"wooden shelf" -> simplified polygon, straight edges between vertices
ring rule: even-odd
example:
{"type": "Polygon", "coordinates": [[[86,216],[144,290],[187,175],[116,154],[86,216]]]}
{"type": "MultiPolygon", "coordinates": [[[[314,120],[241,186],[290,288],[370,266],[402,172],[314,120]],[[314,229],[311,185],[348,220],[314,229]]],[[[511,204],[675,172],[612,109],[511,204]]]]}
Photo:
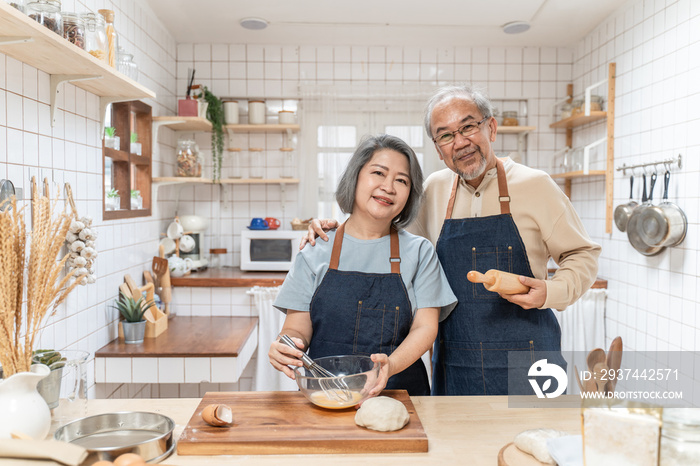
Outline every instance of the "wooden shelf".
{"type": "Polygon", "coordinates": [[[172,129],[176,131],[212,131],[212,125],[210,121],[202,117],[191,117],[169,116],[160,116],[156,117],[153,117],[154,124],[159,124],[165,126],[172,126],[172,129]]]}
{"type": "Polygon", "coordinates": [[[550,125],[550,128],[557,128],[568,129],[580,126],[597,121],[607,119],[607,112],[603,111],[591,111],[589,116],[585,116],[582,112],[580,115],[573,116],[566,119],[555,122],[550,125]]]}
{"type": "Polygon", "coordinates": [[[27,16],[5,2],[0,2],[0,52],[54,76],[61,77],[60,82],[71,81],[75,86],[102,97],[107,97],[113,100],[126,100],[146,98],[155,98],[155,93],[120,73],[114,69],[27,16]]]}
{"type": "Polygon", "coordinates": [[[261,133],[272,132],[288,132],[286,131],[296,132],[300,130],[300,125],[294,124],[295,125],[275,124],[256,125],[244,124],[238,124],[236,125],[226,125],[223,127],[227,130],[235,132],[261,133]]]}
{"type": "Polygon", "coordinates": [[[203,271],[191,273],[182,277],[171,277],[171,286],[196,287],[241,287],[264,286],[277,286],[281,285],[288,272],[258,272],[242,271],[238,268],[225,267],[221,269],[209,268],[203,271]]]}
{"type": "Polygon", "coordinates": [[[500,134],[521,134],[535,131],[537,127],[533,126],[498,126],[497,131],[500,134]]]}
{"type": "Polygon", "coordinates": [[[591,170],[588,174],[584,174],[582,170],[578,171],[563,173],[553,174],[549,176],[555,179],[563,179],[568,180],[576,178],[581,178],[599,176],[606,176],[606,170],[591,170]]]}
{"type": "MultiPolygon", "coordinates": [[[[288,178],[280,178],[278,179],[221,179],[220,184],[298,184],[300,179],[288,178]]],[[[195,177],[156,177],[152,179],[154,183],[173,184],[193,183],[202,184],[219,184],[214,182],[212,179],[195,177]]]]}

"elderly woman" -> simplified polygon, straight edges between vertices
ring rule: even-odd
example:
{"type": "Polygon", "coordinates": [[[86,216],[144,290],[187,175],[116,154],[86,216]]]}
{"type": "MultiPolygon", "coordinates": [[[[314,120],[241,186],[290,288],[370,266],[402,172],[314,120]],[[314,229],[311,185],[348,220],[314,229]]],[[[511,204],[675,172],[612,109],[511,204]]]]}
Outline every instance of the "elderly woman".
{"type": "MultiPolygon", "coordinates": [[[[420,358],[431,346],[437,334],[438,322],[446,317],[456,305],[456,299],[450,288],[433,247],[428,240],[401,230],[414,219],[422,198],[423,176],[414,151],[401,139],[386,134],[363,140],[352,157],[339,183],[336,198],[341,210],[352,215],[334,232],[329,232],[330,241],[304,248],[297,256],[274,305],[287,314],[281,334],[288,333],[299,349],[307,350],[312,358],[334,355],[363,354],[381,365],[380,376],[369,396],[375,396],[383,389],[405,389],[413,396],[430,394],[427,372],[420,358]]],[[[269,356],[272,365],[293,379],[295,373],[287,366],[301,366],[301,352],[276,341],[271,344],[269,356]]]]}

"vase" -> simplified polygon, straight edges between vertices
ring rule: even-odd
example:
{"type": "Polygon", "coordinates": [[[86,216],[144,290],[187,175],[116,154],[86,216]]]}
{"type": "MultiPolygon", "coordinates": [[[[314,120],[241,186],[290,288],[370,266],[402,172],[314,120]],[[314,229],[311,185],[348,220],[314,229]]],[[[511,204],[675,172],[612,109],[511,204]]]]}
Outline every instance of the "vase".
{"type": "Polygon", "coordinates": [[[33,364],[30,372],[20,372],[9,377],[0,382],[0,434],[0,438],[10,438],[13,431],[25,434],[37,440],[43,440],[49,432],[51,424],[51,415],[48,405],[37,390],[37,383],[49,375],[50,370],[45,364],[33,364]]]}
{"type": "Polygon", "coordinates": [[[138,322],[129,322],[123,321],[121,322],[123,330],[124,340],[125,344],[134,344],[143,343],[144,337],[145,336],[146,322],[145,320],[138,322]]]}

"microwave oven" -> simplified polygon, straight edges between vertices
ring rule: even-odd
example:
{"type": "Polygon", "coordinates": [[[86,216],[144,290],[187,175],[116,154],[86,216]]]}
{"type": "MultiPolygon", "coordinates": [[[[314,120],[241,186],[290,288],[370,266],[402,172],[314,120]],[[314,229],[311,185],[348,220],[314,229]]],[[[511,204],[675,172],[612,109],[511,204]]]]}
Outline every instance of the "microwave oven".
{"type": "Polygon", "coordinates": [[[302,237],[306,235],[308,231],[280,230],[242,230],[241,235],[241,251],[240,268],[244,271],[289,271],[296,255],[299,251],[299,245],[302,237]]]}

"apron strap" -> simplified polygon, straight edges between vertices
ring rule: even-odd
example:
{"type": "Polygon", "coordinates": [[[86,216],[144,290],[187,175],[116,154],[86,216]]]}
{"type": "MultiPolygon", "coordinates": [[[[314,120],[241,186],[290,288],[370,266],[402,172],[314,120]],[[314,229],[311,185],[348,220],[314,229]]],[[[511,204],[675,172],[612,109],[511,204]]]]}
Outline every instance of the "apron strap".
{"type": "MultiPolygon", "coordinates": [[[[390,259],[391,265],[391,274],[400,274],[400,254],[398,234],[396,229],[392,224],[390,231],[390,247],[391,255],[390,259]]],[[[337,270],[339,265],[339,260],[342,247],[345,225],[343,222],[337,229],[334,240],[330,262],[329,269],[337,270]]]]}
{"type": "MultiPolygon", "coordinates": [[[[505,169],[502,161],[497,158],[496,160],[497,178],[499,193],[499,200],[501,207],[501,214],[510,214],[510,205],[509,207],[510,199],[507,183],[505,169]]],[[[445,219],[451,219],[454,205],[455,204],[457,189],[459,185],[460,176],[455,175],[453,184],[446,211],[445,219]]]]}

